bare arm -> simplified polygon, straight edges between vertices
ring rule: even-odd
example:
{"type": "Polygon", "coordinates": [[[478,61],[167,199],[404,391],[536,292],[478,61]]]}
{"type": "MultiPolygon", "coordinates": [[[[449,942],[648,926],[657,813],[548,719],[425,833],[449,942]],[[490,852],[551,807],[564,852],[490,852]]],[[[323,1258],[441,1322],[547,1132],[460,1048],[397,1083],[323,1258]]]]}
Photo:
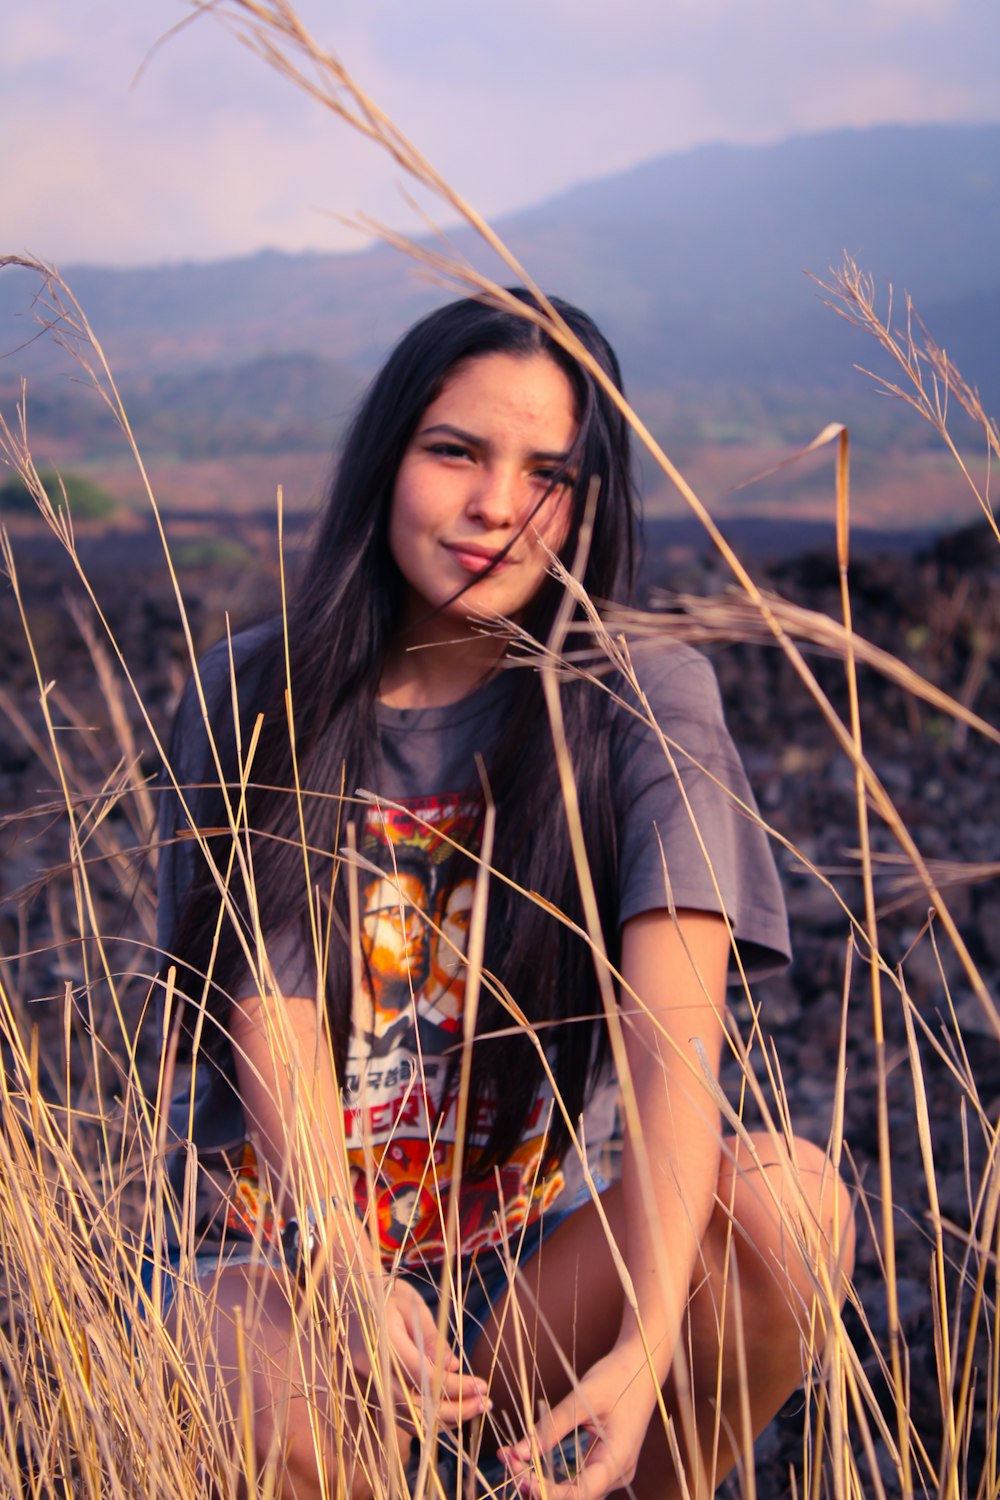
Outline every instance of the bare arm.
{"type": "Polygon", "coordinates": [[[483,1411],[489,1405],[485,1383],[465,1374],[447,1344],[441,1349],[433,1315],[417,1290],[404,1280],[383,1283],[384,1273],[376,1246],[356,1219],[345,1150],[342,1107],[329,1042],[314,998],[271,995],[255,995],[233,1007],[231,1030],[240,1092],[252,1141],[269,1177],[277,1209],[285,1215],[324,1205],[322,1232],[327,1250],[326,1273],[334,1279],[335,1303],[346,1309],[347,1348],[354,1366],[366,1372],[371,1368],[372,1347],[362,1325],[374,1321],[389,1344],[393,1358],[397,1400],[420,1392],[435,1366],[440,1370],[439,1420],[453,1426],[483,1411]]]}
{"type": "MultiPolygon", "coordinates": [[[[718,1071],[729,944],[725,923],[715,914],[686,911],[675,920],[663,910],[633,918],[623,929],[622,973],[639,1000],[638,1006],[624,999],[626,1050],[642,1140],[635,1142],[629,1129],[623,1159],[623,1190],[627,1222],[626,1262],[633,1280],[641,1322],[661,1385],[670,1371],[702,1239],[712,1214],[720,1164],[721,1140],[719,1112],[703,1083],[703,1066],[694,1046],[697,1040],[714,1073],[718,1071]]],[[[626,1305],[617,1348],[643,1351],[636,1317],[626,1305]]]]}
{"type": "MultiPolygon", "coordinates": [[[[626,1298],[618,1337],[610,1352],[582,1375],[572,1392],[536,1426],[536,1441],[543,1452],[560,1444],[577,1427],[589,1428],[598,1438],[576,1483],[545,1492],[596,1500],[629,1485],[662,1387],[676,1360],[690,1286],[696,1278],[699,1248],[713,1211],[721,1157],[719,1113],[706,1087],[696,1039],[713,1071],[719,1062],[729,941],[723,918],[707,913],[654,911],[630,920],[623,929],[622,973],[637,1001],[626,995],[621,1002],[626,1056],[622,1085],[629,1125],[624,1149],[622,1188],[627,1233],[620,1247],[635,1294],[635,1311],[626,1298]]],[[[544,1493],[537,1477],[525,1475],[531,1464],[531,1443],[526,1439],[508,1451],[508,1464],[532,1497],[544,1493]]]]}
{"type": "Polygon", "coordinates": [[[307,1204],[325,1208],[331,1241],[371,1262],[371,1247],[364,1248],[354,1220],[352,1193],[347,1169],[340,1099],[327,1035],[320,1023],[316,1000],[310,996],[253,995],[233,1005],[230,1027],[240,1093],[251,1141],[270,1178],[278,1211],[287,1216],[307,1204]],[[335,1215],[329,1210],[334,1201],[338,1206],[335,1215]]]}

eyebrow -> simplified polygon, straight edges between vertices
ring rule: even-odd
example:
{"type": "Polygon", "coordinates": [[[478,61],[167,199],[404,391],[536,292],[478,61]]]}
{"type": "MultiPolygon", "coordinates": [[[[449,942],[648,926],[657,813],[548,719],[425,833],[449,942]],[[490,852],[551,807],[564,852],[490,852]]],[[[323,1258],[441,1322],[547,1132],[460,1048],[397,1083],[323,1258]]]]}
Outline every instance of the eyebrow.
{"type": "MultiPolygon", "coordinates": [[[[472,433],[451,424],[439,423],[420,429],[419,436],[424,437],[434,434],[447,434],[481,450],[488,450],[490,444],[484,439],[472,433]]],[[[532,461],[548,462],[560,465],[568,464],[571,454],[567,452],[561,452],[538,450],[529,454],[528,458],[532,461]]]]}

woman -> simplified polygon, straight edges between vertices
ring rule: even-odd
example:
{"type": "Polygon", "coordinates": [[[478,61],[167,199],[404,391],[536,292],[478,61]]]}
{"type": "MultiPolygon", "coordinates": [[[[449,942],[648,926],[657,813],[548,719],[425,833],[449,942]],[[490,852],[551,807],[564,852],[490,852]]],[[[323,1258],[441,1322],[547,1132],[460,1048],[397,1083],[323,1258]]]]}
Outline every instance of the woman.
{"type": "MultiPolygon", "coordinates": [[[[752,804],[706,661],[685,647],[665,647],[636,661],[638,681],[667,745],[623,680],[565,682],[560,696],[603,944],[620,984],[606,1020],[539,674],[515,666],[498,616],[544,642],[563,596],[550,560],[575,556],[589,494],[597,497],[583,583],[593,598],[626,598],[633,574],[635,510],[627,427],[597,382],[544,332],[531,297],[519,292],[523,315],[476,298],[434,312],[406,335],[374,382],[352,426],[287,628],[267,624],[209,653],[179,712],[171,751],[176,781],[203,790],[163,800],[160,947],[180,957],[196,1063],[191,1090],[174,1103],[173,1183],[197,1224],[198,1255],[171,1259],[196,1280],[207,1325],[196,1359],[230,1414],[231,1439],[274,1467],[282,1495],[394,1488],[392,1426],[420,1433],[429,1398],[445,1429],[485,1417],[481,1469],[538,1495],[546,1468],[570,1494],[596,1500],[630,1483],[638,1496],[681,1494],[681,1462],[691,1494],[705,1495],[801,1379],[800,1346],[820,1260],[837,1286],[850,1258],[850,1215],[843,1190],[818,1149],[797,1142],[797,1189],[766,1136],[737,1151],[724,1139],[706,1072],[717,1068],[733,936],[745,966],[774,965],[788,954],[784,911],[766,839],[736,803],[752,804]],[[465,947],[474,928],[480,851],[491,867],[481,986],[467,983],[465,947]],[[436,1325],[450,1267],[458,1284],[462,1350],[441,1355],[436,1325]],[[332,1306],[318,1360],[308,1326],[320,1284],[332,1306]],[[620,1088],[627,1122],[619,1172],[607,1172],[620,1088]],[[380,1439],[365,1425],[379,1404],[380,1439]],[[194,842],[188,828],[225,831],[194,842]]],[[[554,308],[596,363],[620,386],[616,356],[586,315],[559,301],[554,308]]]]}

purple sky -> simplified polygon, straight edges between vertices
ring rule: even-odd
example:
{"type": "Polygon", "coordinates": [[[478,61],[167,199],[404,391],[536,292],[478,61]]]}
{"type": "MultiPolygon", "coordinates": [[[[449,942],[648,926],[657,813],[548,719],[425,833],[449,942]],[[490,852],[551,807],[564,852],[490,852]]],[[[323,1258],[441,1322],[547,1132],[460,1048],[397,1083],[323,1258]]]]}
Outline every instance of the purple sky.
{"type": "MultiPolygon", "coordinates": [[[[1000,4],[995,0],[671,0],[507,0],[504,5],[448,0],[302,0],[300,15],[445,175],[488,216],[526,205],[573,183],[705,140],[764,141],[802,131],[889,121],[1000,120],[994,61],[1000,54],[1000,4]]],[[[28,250],[60,264],[88,261],[123,265],[240,255],[268,246],[290,249],[355,247],[362,240],[336,216],[364,212],[410,231],[420,226],[400,195],[400,170],[251,57],[206,16],[148,55],[159,37],[192,10],[181,0],[33,0],[0,8],[0,127],[5,146],[0,163],[0,253],[28,250]]]]}

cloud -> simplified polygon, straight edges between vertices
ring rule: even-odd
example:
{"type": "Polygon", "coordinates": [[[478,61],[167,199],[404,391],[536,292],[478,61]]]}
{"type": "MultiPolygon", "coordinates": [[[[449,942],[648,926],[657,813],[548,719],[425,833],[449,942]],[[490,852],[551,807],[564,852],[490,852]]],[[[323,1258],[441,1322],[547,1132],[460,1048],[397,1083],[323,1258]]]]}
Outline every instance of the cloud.
{"type": "Polygon", "coordinates": [[[61,263],[83,260],[121,264],[246,253],[264,245],[357,247],[360,238],[334,223],[328,210],[354,208],[401,217],[388,162],[244,52],[220,27],[200,21],[150,55],[150,47],[184,8],[152,0],[140,26],[134,9],[105,1],[117,23],[95,38],[85,27],[57,24],[61,0],[42,0],[38,18],[13,36],[23,67],[8,71],[7,26],[0,33],[0,116],[10,120],[0,171],[5,249],[28,249],[61,263]]]}
{"type": "MultiPolygon", "coordinates": [[[[801,130],[891,120],[999,118],[993,63],[1000,45],[1000,8],[977,0],[840,0],[837,6],[774,0],[618,0],[610,28],[606,0],[508,0],[503,9],[448,0],[371,0],[353,7],[303,0],[303,17],[440,169],[479,207],[493,217],[579,181],[708,139],[762,141],[801,130]]],[[[294,249],[358,244],[330,215],[359,210],[402,227],[418,227],[396,191],[400,170],[269,71],[209,18],[201,18],[149,55],[158,37],[191,12],[182,0],[33,0],[33,5],[0,8],[0,126],[9,145],[0,162],[5,248],[29,246],[64,262],[81,258],[123,262],[243,254],[268,243],[294,249]]]]}
{"type": "Polygon", "coordinates": [[[880,12],[894,22],[902,18],[926,20],[937,22],[948,20],[955,16],[959,8],[959,0],[869,0],[875,13],[880,12]]]}
{"type": "Polygon", "coordinates": [[[850,76],[833,79],[815,88],[801,115],[803,123],[809,129],[823,129],[839,123],[862,126],[878,123],[904,123],[941,122],[974,115],[977,101],[968,87],[941,79],[927,78],[901,66],[873,61],[852,70],[850,76]]]}
{"type": "Polygon", "coordinates": [[[43,14],[21,7],[12,13],[4,27],[2,65],[4,72],[11,74],[24,69],[72,55],[72,35],[64,28],[59,26],[43,14]]]}
{"type": "Polygon", "coordinates": [[[58,261],[100,261],[118,264],[238,255],[266,245],[355,247],[360,241],[324,215],[323,207],[360,201],[369,185],[365,149],[360,141],[338,151],[316,150],[316,143],[300,136],[295,146],[300,158],[314,158],[315,171],[289,185],[290,143],[264,119],[231,109],[200,128],[178,120],[171,132],[138,129],[116,139],[111,151],[102,124],[80,121],[64,136],[55,120],[25,141],[19,153],[19,172],[34,185],[24,211],[5,214],[7,248],[28,249],[58,261]]]}

